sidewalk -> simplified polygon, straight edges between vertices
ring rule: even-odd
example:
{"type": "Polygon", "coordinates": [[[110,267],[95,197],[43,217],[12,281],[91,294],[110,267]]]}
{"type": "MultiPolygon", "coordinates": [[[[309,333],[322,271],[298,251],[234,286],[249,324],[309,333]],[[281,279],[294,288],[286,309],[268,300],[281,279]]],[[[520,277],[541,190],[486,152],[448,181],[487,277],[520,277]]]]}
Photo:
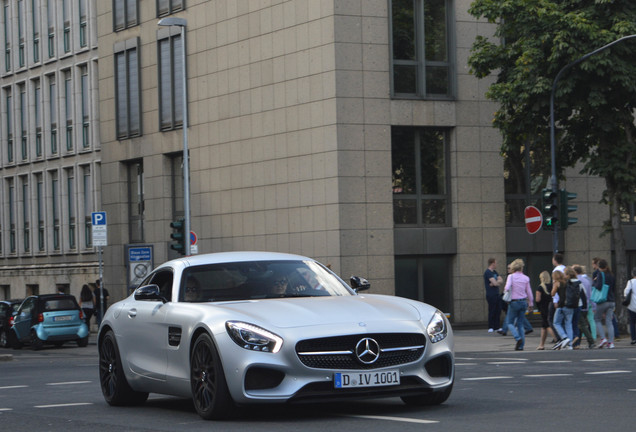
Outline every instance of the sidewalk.
{"type": "MultiPolygon", "coordinates": [[[[497,352],[514,351],[515,341],[512,336],[502,336],[496,333],[489,333],[486,328],[483,329],[454,329],[455,353],[470,352],[497,352]]],[[[524,351],[535,351],[540,342],[540,329],[535,329],[533,332],[525,336],[525,346],[524,351]]],[[[621,334],[621,338],[615,341],[616,348],[636,348],[636,346],[630,345],[631,337],[627,334],[621,334]]],[[[546,350],[550,350],[553,344],[550,343],[552,339],[548,336],[545,344],[546,350]]],[[[587,349],[587,342],[583,341],[581,349],[587,349]]]]}

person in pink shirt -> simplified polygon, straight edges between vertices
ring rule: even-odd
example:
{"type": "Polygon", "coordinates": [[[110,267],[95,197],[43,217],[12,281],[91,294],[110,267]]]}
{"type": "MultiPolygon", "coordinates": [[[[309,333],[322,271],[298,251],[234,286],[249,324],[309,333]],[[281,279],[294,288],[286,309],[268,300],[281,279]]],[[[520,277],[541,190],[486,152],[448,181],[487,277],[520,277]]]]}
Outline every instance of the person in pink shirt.
{"type": "Polygon", "coordinates": [[[530,286],[529,277],[523,273],[525,262],[521,259],[516,259],[510,265],[512,273],[507,278],[504,291],[511,291],[511,300],[508,311],[509,317],[509,322],[515,323],[517,330],[515,337],[516,341],[515,350],[523,350],[525,343],[525,334],[523,324],[523,319],[527,311],[533,311],[533,299],[532,290],[530,286]]]}

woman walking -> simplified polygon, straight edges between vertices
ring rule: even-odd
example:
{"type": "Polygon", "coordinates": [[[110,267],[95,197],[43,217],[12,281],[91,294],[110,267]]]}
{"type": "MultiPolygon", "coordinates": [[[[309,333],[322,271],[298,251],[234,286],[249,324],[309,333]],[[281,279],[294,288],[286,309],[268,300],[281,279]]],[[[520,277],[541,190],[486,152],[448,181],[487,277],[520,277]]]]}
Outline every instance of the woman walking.
{"type": "Polygon", "coordinates": [[[552,286],[550,275],[548,271],[544,271],[539,275],[540,283],[539,288],[537,289],[535,297],[535,302],[541,315],[542,323],[540,339],[540,344],[537,348],[537,350],[545,350],[545,343],[548,333],[552,334],[552,337],[556,339],[551,327],[549,316],[549,307],[552,302],[551,290],[552,286]]]}
{"type": "Polygon", "coordinates": [[[86,283],[84,284],[80,293],[80,298],[79,305],[85,317],[85,321],[87,325],[90,333],[90,318],[94,315],[95,307],[95,301],[93,292],[86,283]]]}
{"type": "Polygon", "coordinates": [[[615,348],[614,341],[614,329],[612,321],[614,317],[615,305],[615,279],[607,262],[604,258],[598,261],[598,274],[593,283],[593,296],[595,290],[603,292],[603,285],[608,285],[607,295],[596,302],[597,305],[595,315],[595,321],[598,335],[601,339],[597,348],[615,348]],[[603,319],[605,323],[605,329],[603,325],[603,319]],[[607,330],[607,338],[605,333],[607,330]]]}
{"type": "Polygon", "coordinates": [[[523,350],[525,343],[524,319],[526,311],[532,311],[533,307],[533,298],[528,276],[523,273],[524,263],[522,259],[516,259],[509,265],[512,272],[507,279],[504,291],[511,291],[511,301],[508,308],[508,319],[509,325],[515,325],[517,330],[515,336],[516,341],[515,350],[523,350]]]}

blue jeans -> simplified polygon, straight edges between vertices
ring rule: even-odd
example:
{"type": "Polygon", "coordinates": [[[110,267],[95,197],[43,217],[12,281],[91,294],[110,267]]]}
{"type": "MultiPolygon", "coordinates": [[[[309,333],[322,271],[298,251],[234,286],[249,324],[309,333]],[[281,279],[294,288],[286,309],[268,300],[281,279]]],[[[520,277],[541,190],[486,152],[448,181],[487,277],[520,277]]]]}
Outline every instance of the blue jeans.
{"type": "Polygon", "coordinates": [[[573,334],[572,321],[573,317],[574,309],[565,307],[561,307],[556,309],[554,320],[554,325],[558,332],[562,337],[566,337],[572,341],[573,339],[573,334]]]}
{"type": "Polygon", "coordinates": [[[526,300],[517,300],[510,303],[508,311],[508,315],[509,325],[515,323],[516,331],[514,335],[516,341],[521,340],[520,348],[523,349],[525,342],[525,338],[524,323],[525,313],[528,307],[528,304],[526,300]]]}

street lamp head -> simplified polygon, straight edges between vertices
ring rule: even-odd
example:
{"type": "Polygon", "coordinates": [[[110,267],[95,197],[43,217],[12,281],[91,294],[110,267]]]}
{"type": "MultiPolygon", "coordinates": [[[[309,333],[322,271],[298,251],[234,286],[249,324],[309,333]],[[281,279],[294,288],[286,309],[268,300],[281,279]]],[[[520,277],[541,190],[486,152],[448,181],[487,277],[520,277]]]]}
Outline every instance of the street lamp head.
{"type": "Polygon", "coordinates": [[[169,17],[165,18],[162,18],[162,19],[158,21],[158,25],[161,26],[173,26],[186,27],[187,25],[187,20],[183,18],[175,17],[169,17]]]}

